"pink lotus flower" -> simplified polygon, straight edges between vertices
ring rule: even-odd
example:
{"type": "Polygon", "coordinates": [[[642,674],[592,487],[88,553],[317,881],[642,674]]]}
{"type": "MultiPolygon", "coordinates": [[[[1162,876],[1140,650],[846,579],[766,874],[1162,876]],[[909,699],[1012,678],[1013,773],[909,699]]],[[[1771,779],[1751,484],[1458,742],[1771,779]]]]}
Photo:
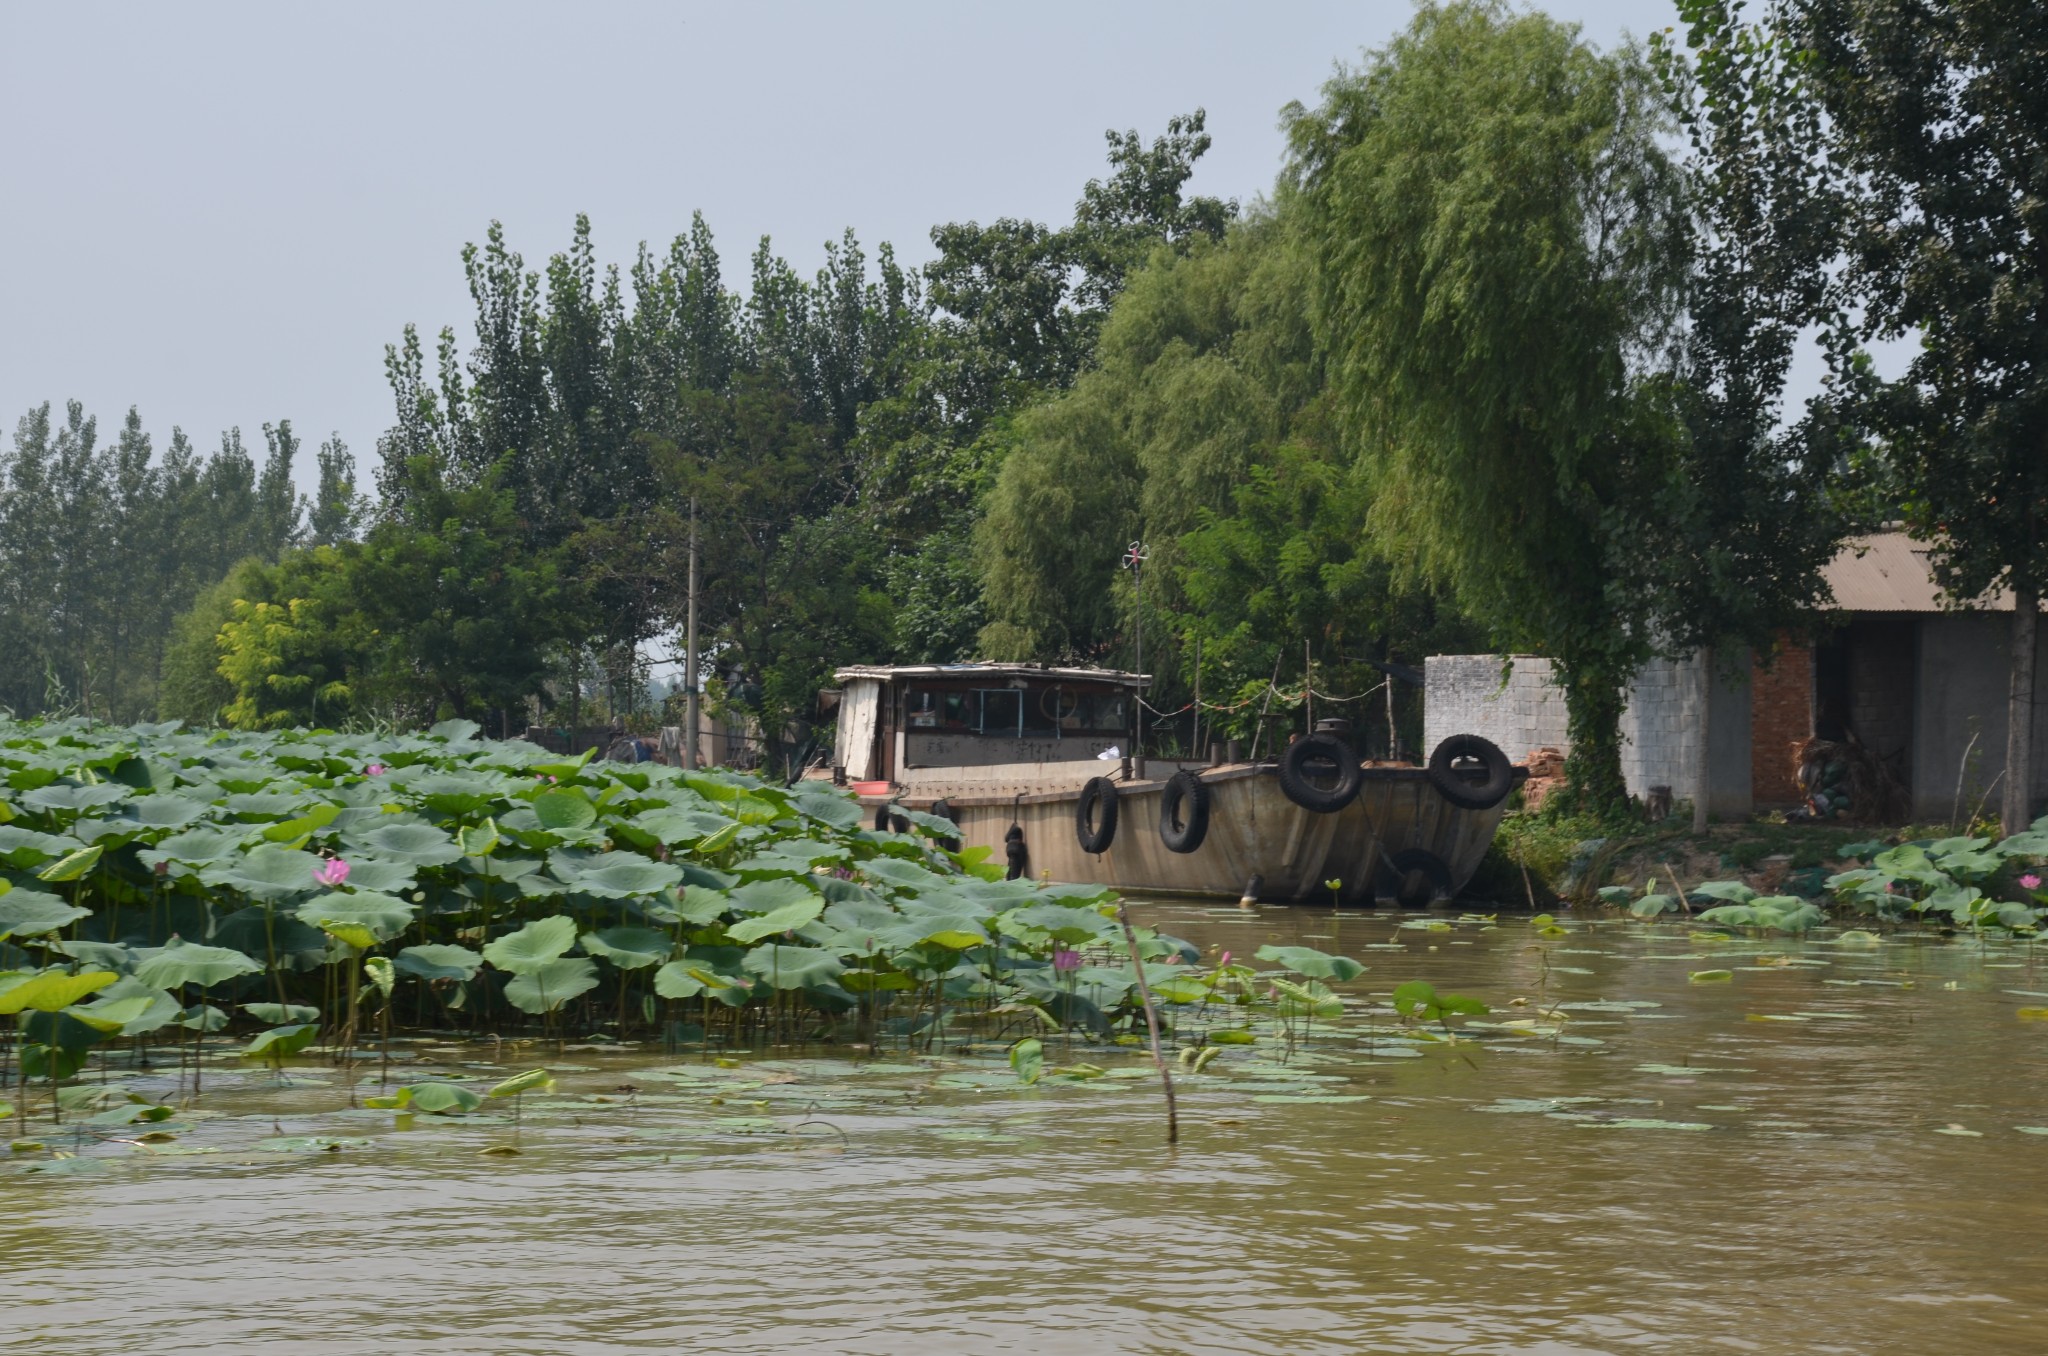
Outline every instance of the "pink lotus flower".
{"type": "Polygon", "coordinates": [[[368,764],[365,770],[366,775],[371,776],[381,776],[387,771],[386,766],[380,763],[375,762],[368,764]]]}
{"type": "Polygon", "coordinates": [[[1232,958],[1232,952],[1227,950],[1222,953],[1218,964],[1219,968],[1224,968],[1230,965],[1232,958]]]}
{"type": "Polygon", "coordinates": [[[2022,888],[2031,891],[2038,890],[2041,886],[2042,880],[2038,874],[2030,873],[2021,876],[2018,881],[2022,888]]]}
{"type": "Polygon", "coordinates": [[[1056,972],[1065,973],[1077,971],[1082,962],[1080,952],[1069,949],[1057,949],[1052,955],[1052,965],[1056,972]]]}
{"type": "Polygon", "coordinates": [[[330,857],[313,870],[313,875],[316,882],[331,889],[338,887],[346,881],[350,872],[350,866],[344,859],[330,857]]]}

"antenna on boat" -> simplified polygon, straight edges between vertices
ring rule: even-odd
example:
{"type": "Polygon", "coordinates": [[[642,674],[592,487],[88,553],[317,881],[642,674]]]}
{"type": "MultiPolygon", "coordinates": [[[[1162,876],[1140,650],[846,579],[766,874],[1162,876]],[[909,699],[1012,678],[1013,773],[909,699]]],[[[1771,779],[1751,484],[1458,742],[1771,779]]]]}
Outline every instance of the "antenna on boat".
{"type": "Polygon", "coordinates": [[[1136,621],[1135,668],[1138,681],[1135,691],[1136,709],[1134,713],[1133,757],[1137,766],[1142,766],[1144,729],[1143,664],[1142,656],[1143,624],[1141,582],[1143,565],[1149,558],[1149,550],[1141,540],[1132,540],[1120,560],[1121,567],[1132,571],[1136,621]]]}

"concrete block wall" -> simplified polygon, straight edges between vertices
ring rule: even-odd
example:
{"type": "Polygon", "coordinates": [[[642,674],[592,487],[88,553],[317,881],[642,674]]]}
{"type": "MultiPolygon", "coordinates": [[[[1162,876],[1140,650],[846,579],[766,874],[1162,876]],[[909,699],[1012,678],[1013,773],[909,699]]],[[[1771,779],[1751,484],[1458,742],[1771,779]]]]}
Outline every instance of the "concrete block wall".
{"type": "MultiPolygon", "coordinates": [[[[1432,749],[1449,734],[1468,732],[1484,735],[1517,762],[1543,745],[1569,751],[1565,702],[1550,660],[1519,655],[1503,682],[1503,661],[1495,655],[1431,656],[1425,662],[1425,746],[1432,749]]],[[[1631,793],[1643,797],[1652,785],[1669,786],[1675,799],[1689,799],[1696,793],[1696,733],[1703,686],[1697,658],[1651,661],[1632,682],[1621,723],[1623,774],[1631,793]]],[[[1718,816],[1744,815],[1750,811],[1750,695],[1745,655],[1734,679],[1715,683],[1710,714],[1710,812],[1718,816]]]]}
{"type": "Polygon", "coordinates": [[[1502,659],[1492,655],[1428,656],[1425,667],[1424,754],[1453,733],[1476,733],[1492,741],[1517,763],[1542,746],[1567,748],[1565,703],[1548,658],[1517,656],[1504,680],[1502,659]]]}

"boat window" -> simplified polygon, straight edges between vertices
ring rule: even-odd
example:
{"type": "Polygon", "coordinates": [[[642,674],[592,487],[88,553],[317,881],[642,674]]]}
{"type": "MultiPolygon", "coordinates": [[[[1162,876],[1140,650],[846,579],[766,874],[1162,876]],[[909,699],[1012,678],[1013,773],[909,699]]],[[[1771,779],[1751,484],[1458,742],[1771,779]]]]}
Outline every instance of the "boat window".
{"type": "Polygon", "coordinates": [[[948,729],[958,731],[974,728],[969,718],[972,694],[956,690],[912,689],[906,694],[906,725],[912,729],[948,729]]]}
{"type": "Polygon", "coordinates": [[[1023,726],[1023,692],[1015,689],[977,689],[974,695],[979,699],[979,721],[975,727],[980,733],[1000,736],[1021,737],[1023,726]]]}
{"type": "Polygon", "coordinates": [[[1064,728],[1094,733],[1121,733],[1127,728],[1127,698],[1123,692],[1097,692],[1078,694],[1074,702],[1074,711],[1069,721],[1063,721],[1064,728]]]}

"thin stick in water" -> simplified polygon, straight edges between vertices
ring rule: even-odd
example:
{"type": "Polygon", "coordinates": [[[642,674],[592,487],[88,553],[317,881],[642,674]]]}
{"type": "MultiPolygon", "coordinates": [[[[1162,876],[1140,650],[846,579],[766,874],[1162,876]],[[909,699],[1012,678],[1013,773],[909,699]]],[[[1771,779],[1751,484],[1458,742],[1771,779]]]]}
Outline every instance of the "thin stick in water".
{"type": "Polygon", "coordinates": [[[1172,1078],[1161,1049],[1158,1024],[1154,1002],[1144,975],[1136,938],[1123,903],[1118,901],[1117,916],[1122,927],[1133,964],[1148,1029],[1151,1053],[1161,1078],[1166,1105],[1168,1126],[1167,1141],[1170,1145],[1177,1144],[1177,1108],[1172,1078]]]}

